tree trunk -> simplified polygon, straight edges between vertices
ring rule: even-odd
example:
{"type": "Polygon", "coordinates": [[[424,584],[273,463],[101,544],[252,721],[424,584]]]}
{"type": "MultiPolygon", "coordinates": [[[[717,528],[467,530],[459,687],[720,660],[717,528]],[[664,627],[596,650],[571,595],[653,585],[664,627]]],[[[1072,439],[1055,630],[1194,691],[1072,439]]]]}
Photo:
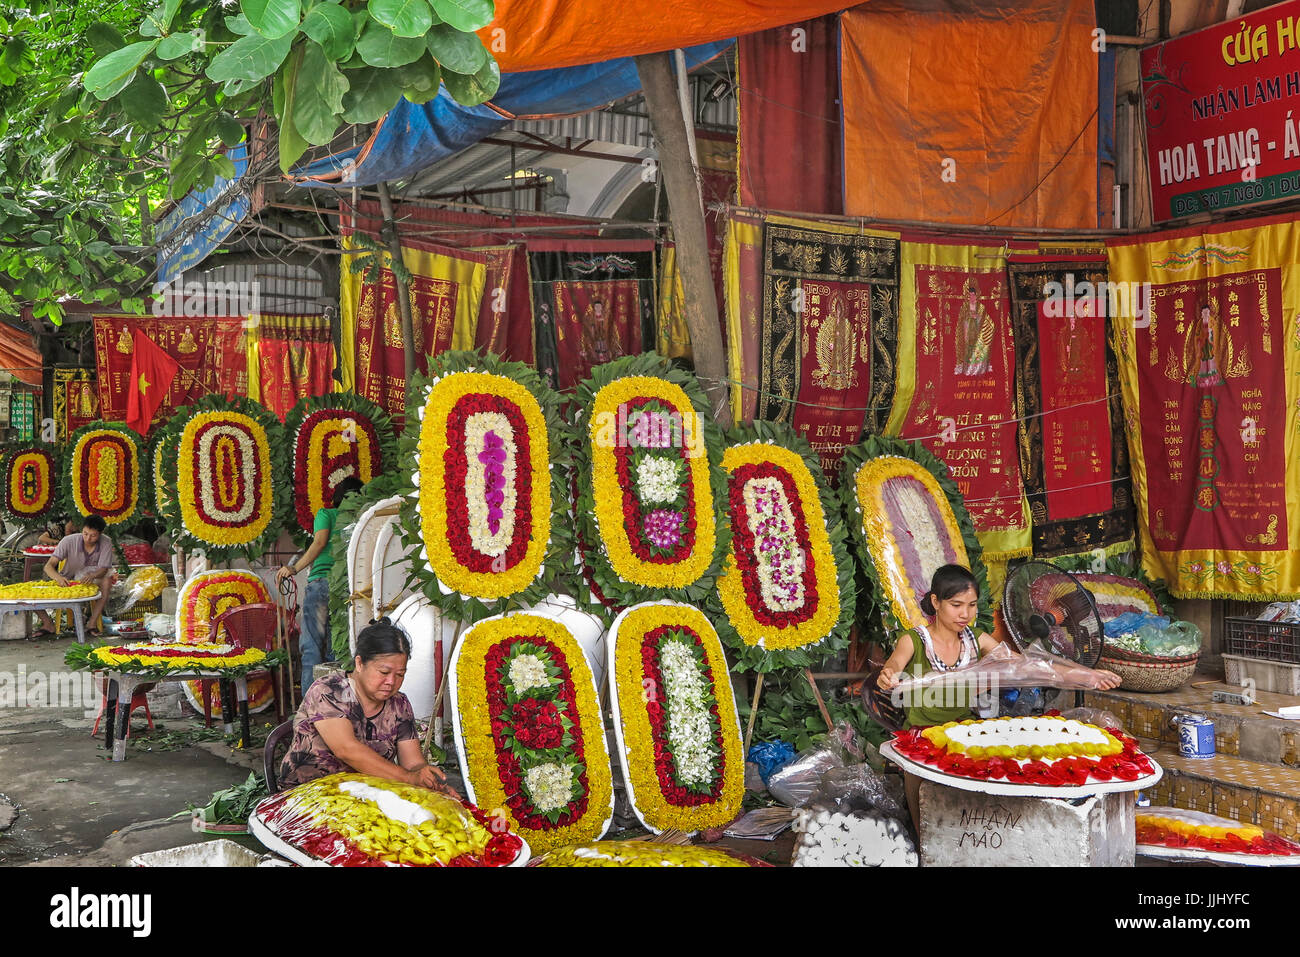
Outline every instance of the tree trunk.
{"type": "Polygon", "coordinates": [[[707,395],[716,421],[725,428],[732,424],[726,364],[719,319],[718,305],[713,284],[702,201],[695,172],[691,164],[687,122],[681,111],[671,65],[672,54],[666,52],[635,57],[653,128],[668,196],[678,269],[683,285],[685,317],[690,334],[696,372],[707,395]]]}
{"type": "MultiPolygon", "coordinates": [[[[413,325],[409,286],[398,278],[398,273],[402,270],[394,270],[395,285],[402,332],[404,351],[405,380],[408,387],[416,372],[416,360],[414,342],[413,325]]],[[[378,191],[384,220],[383,232],[395,265],[403,265],[402,249],[395,217],[395,210],[387,182],[379,182],[378,191]]]]}

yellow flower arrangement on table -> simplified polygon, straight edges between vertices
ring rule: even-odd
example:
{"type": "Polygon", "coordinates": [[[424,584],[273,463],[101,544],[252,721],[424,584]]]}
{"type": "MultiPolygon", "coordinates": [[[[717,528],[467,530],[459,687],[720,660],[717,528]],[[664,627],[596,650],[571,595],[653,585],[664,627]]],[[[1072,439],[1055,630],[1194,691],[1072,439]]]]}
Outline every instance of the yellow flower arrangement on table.
{"type": "Polygon", "coordinates": [[[51,580],[40,580],[0,586],[0,600],[7,601],[60,601],[95,598],[100,595],[99,585],[80,583],[73,583],[67,586],[63,586],[51,580]]]}
{"type": "Polygon", "coordinates": [[[729,540],[724,504],[725,478],[721,470],[721,434],[709,415],[707,400],[692,376],[674,369],[667,360],[652,354],[622,358],[598,367],[578,387],[579,464],[575,473],[579,548],[596,610],[616,609],[657,597],[703,603],[708,597],[721,570],[729,540]]]}
{"type": "Polygon", "coordinates": [[[51,451],[45,447],[22,444],[5,452],[3,462],[5,512],[19,522],[31,522],[47,514],[54,505],[58,466],[51,451]]]}
{"type": "Polygon", "coordinates": [[[1273,858],[1282,860],[1257,860],[1258,863],[1300,864],[1300,844],[1250,823],[1201,812],[1169,807],[1152,806],[1136,810],[1136,839],[1139,854],[1151,854],[1155,849],[1163,857],[1187,856],[1193,857],[1200,853],[1239,855],[1246,863],[1251,858],[1273,858]]]}
{"type": "Polygon", "coordinates": [[[404,506],[401,523],[411,537],[418,536],[424,551],[414,569],[426,597],[443,612],[462,621],[537,602],[554,589],[556,578],[572,566],[572,545],[567,527],[568,502],[564,482],[570,454],[561,440],[560,399],[530,367],[488,355],[453,350],[431,358],[428,377],[418,376],[411,386],[405,441],[417,447],[415,507],[404,506]]]}
{"type": "Polygon", "coordinates": [[[157,451],[162,453],[160,486],[155,476],[155,492],[175,545],[201,551],[218,560],[244,555],[254,559],[277,538],[292,492],[281,468],[282,427],[273,414],[247,398],[211,395],[177,412],[159,435],[157,451]],[[176,490],[174,495],[165,495],[164,487],[176,490]]]}
{"type": "Polygon", "coordinates": [[[194,643],[173,643],[167,644],[133,643],[120,646],[105,645],[94,649],[89,653],[91,659],[103,666],[118,669],[160,668],[179,671],[194,670],[220,670],[255,665],[265,660],[268,656],[262,649],[242,648],[228,644],[194,643]]]}
{"type": "Polygon", "coordinates": [[[873,591],[881,613],[880,619],[863,621],[867,634],[891,648],[896,633],[928,620],[919,606],[935,571],[944,564],[966,565],[975,577],[980,600],[976,631],[992,629],[992,613],[982,553],[960,494],[945,465],[919,443],[871,435],[846,451],[841,462],[841,492],[846,520],[857,545],[858,563],[873,591]]]}
{"type": "Polygon", "coordinates": [[[637,605],[618,615],[608,635],[608,653],[613,674],[614,724],[629,798],[640,821],[656,833],[671,829],[692,832],[723,826],[739,815],[744,794],[744,760],[738,716],[721,642],[707,618],[697,609],[670,601],[637,605]]]}
{"type": "Polygon", "coordinates": [[[126,522],[134,516],[138,504],[140,487],[142,443],[140,437],[123,423],[96,422],[79,428],[68,440],[64,472],[68,475],[66,506],[70,512],[80,515],[99,514],[109,526],[126,522]]]}
{"type": "Polygon", "coordinates": [[[534,857],[529,863],[529,867],[753,867],[769,866],[762,862],[724,849],[689,845],[673,845],[642,841],[596,841],[590,843],[560,848],[534,857]]]}
{"type": "Polygon", "coordinates": [[[758,421],[728,432],[721,465],[728,478],[727,499],[732,537],[724,572],[718,579],[712,616],[724,641],[733,650],[737,670],[769,671],[775,668],[807,666],[846,648],[854,610],[853,567],[845,546],[846,535],[838,504],[829,491],[816,456],[803,438],[789,426],[758,421]]]}
{"type": "Polygon", "coordinates": [[[565,626],[552,618],[526,613],[511,613],[475,624],[461,639],[450,667],[450,690],[456,742],[469,799],[492,817],[500,815],[536,849],[546,850],[600,838],[607,831],[613,816],[612,775],[594,677],[580,645],[565,626]]]}
{"type": "Polygon", "coordinates": [[[527,858],[527,844],[518,836],[492,822],[479,809],[432,790],[355,773],[343,773],[324,776],[262,800],[249,819],[253,832],[264,844],[303,863],[321,863],[334,866],[505,866],[527,858]]]}

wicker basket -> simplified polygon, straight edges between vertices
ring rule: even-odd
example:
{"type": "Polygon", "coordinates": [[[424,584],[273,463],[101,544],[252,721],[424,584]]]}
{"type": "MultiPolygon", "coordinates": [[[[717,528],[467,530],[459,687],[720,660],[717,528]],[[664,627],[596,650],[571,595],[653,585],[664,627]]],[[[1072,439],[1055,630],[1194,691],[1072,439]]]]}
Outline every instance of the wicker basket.
{"type": "Polygon", "coordinates": [[[1166,658],[1107,648],[1095,667],[1100,670],[1112,671],[1122,679],[1119,687],[1123,690],[1142,692],[1162,692],[1174,690],[1183,685],[1194,673],[1200,654],[1171,658],[1166,658]]]}

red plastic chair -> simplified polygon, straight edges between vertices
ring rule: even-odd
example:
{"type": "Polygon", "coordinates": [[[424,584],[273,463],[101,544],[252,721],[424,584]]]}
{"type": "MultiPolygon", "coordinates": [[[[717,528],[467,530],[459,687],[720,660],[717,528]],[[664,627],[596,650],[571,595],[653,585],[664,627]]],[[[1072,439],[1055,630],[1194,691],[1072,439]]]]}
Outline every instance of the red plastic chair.
{"type": "MultiPolygon", "coordinates": [[[[224,627],[226,641],[239,648],[257,648],[269,652],[274,650],[276,627],[277,606],[272,603],[253,603],[229,609],[211,620],[210,634],[215,642],[224,627]]],[[[266,676],[271,678],[272,694],[278,722],[285,719],[284,703],[280,698],[276,686],[276,675],[270,670],[248,672],[247,678],[266,676]]],[[[210,688],[218,679],[201,679],[201,690],[206,726],[211,727],[210,688]]]]}
{"type": "MultiPolygon", "coordinates": [[[[147,726],[150,731],[155,730],[146,694],[155,687],[155,681],[137,685],[129,705],[129,715],[142,709],[146,718],[147,726]]],[[[106,710],[107,702],[108,680],[103,680],[101,690],[101,699],[98,711],[92,729],[92,737],[98,737],[100,724],[106,710]]],[[[130,719],[128,715],[126,737],[130,735],[130,719]]]]}

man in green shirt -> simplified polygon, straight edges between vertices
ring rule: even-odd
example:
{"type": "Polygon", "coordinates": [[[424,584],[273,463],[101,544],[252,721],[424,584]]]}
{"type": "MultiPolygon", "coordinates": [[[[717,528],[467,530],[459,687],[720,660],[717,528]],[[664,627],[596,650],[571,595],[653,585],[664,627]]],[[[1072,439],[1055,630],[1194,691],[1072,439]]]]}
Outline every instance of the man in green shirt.
{"type": "Polygon", "coordinates": [[[354,477],[347,477],[335,487],[331,507],[318,510],[315,516],[312,542],[303,556],[282,566],[276,573],[277,585],[306,568],[311,567],[302,605],[302,626],[300,643],[301,675],[301,688],[304,695],[312,683],[311,675],[316,664],[334,660],[329,633],[328,577],[334,561],[333,552],[330,546],[338,509],[347,495],[362,488],[364,484],[354,477]]]}

